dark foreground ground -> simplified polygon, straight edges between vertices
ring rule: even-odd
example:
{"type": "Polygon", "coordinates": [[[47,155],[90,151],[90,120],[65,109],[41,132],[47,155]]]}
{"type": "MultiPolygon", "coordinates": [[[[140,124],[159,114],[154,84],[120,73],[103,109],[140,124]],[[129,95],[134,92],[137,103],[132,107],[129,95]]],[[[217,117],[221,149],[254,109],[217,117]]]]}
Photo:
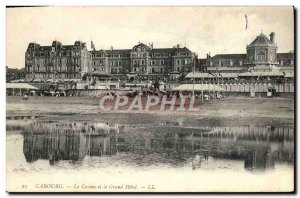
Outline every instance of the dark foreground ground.
{"type": "Polygon", "coordinates": [[[99,105],[100,98],[76,97],[32,97],[28,100],[24,100],[20,97],[14,96],[8,96],[7,101],[6,110],[7,116],[19,116],[23,115],[30,116],[42,116],[37,119],[46,120],[57,120],[100,121],[110,123],[139,124],[150,123],[173,122],[175,121],[187,126],[212,125],[245,125],[250,124],[280,126],[294,126],[294,99],[288,98],[263,98],[259,99],[245,98],[239,98],[235,97],[218,100],[213,100],[203,103],[200,108],[199,112],[151,112],[145,113],[137,112],[131,113],[109,112],[104,112],[100,110],[99,105]]]}

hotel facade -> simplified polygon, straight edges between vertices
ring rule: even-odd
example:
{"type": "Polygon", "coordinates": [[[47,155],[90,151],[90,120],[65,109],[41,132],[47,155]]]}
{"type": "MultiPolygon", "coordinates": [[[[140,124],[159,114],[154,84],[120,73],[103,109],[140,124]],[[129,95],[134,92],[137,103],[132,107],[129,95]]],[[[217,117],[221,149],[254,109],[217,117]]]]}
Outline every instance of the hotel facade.
{"type": "Polygon", "coordinates": [[[58,41],[53,41],[51,46],[42,46],[36,43],[29,43],[28,47],[25,53],[25,66],[26,78],[39,79],[82,79],[83,76],[87,74],[99,75],[122,74],[156,75],[167,74],[172,72],[179,73],[187,73],[192,71],[195,59],[196,59],[195,54],[185,47],[181,47],[178,45],[171,48],[153,48],[153,43],[148,45],[141,43],[139,43],[130,49],[113,49],[113,47],[109,50],[96,50],[88,51],[85,43],[77,41],[72,45],[62,45],[62,43],[58,41]]]}
{"type": "Polygon", "coordinates": [[[51,46],[42,46],[36,43],[29,43],[28,47],[25,53],[25,66],[26,78],[32,79],[36,78],[41,79],[80,79],[82,75],[91,71],[91,55],[87,48],[85,43],[78,41],[75,42],[74,45],[62,45],[62,43],[57,41],[53,41],[51,46]]]}

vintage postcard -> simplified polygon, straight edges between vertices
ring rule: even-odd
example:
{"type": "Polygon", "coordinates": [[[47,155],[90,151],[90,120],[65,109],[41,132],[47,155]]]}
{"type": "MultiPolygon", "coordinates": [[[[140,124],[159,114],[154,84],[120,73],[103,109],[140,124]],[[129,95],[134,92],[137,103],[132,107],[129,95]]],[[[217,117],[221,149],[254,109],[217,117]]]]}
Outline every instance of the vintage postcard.
{"type": "Polygon", "coordinates": [[[8,192],[143,192],[147,193],[158,192],[295,192],[295,102],[294,7],[135,7],[8,7],[6,13],[6,171],[8,192]]]}

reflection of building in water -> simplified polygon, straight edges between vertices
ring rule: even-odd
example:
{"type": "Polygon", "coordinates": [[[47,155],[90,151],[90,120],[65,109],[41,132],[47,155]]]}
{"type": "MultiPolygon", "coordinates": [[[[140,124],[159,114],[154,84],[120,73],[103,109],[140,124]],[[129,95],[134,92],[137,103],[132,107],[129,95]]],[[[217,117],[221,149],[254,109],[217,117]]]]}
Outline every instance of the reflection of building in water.
{"type": "Polygon", "coordinates": [[[99,123],[77,123],[34,123],[28,128],[24,134],[24,154],[28,163],[40,159],[49,159],[51,163],[60,160],[70,160],[77,161],[82,159],[87,155],[94,156],[113,155],[119,152],[126,152],[144,155],[155,153],[161,154],[173,164],[184,163],[189,159],[199,156],[230,159],[235,160],[243,160],[245,163],[245,169],[265,169],[274,167],[275,162],[280,161],[291,163],[294,161],[294,128],[272,127],[246,126],[234,127],[213,127],[193,128],[184,128],[180,126],[172,127],[159,126],[156,132],[152,130],[141,130],[135,126],[123,125],[122,126],[99,123]]]}
{"type": "Polygon", "coordinates": [[[259,170],[263,170],[271,168],[274,168],[275,163],[274,156],[273,156],[269,147],[259,146],[257,147],[253,147],[256,149],[249,150],[246,155],[245,158],[245,169],[251,170],[255,169],[259,170]]]}
{"type": "Polygon", "coordinates": [[[97,124],[93,125],[86,123],[34,123],[24,132],[24,141],[23,150],[25,157],[28,162],[32,162],[41,159],[48,159],[52,165],[55,161],[64,160],[68,160],[77,161],[83,159],[87,154],[100,156],[103,155],[110,155],[116,153],[116,137],[112,136],[107,136],[108,134],[115,135],[119,133],[117,126],[109,126],[108,124],[98,125],[97,124]]]}
{"type": "MultiPolygon", "coordinates": [[[[158,140],[152,139],[153,145],[160,144],[154,141],[160,141],[164,149],[174,150],[185,156],[190,155],[196,155],[209,156],[217,158],[223,158],[237,160],[245,160],[245,168],[249,170],[258,169],[263,169],[263,170],[274,167],[275,161],[284,161],[292,164],[294,160],[294,151],[293,146],[294,132],[293,128],[273,127],[245,126],[238,127],[206,127],[211,131],[204,133],[187,133],[183,132],[175,133],[170,132],[166,133],[163,140],[158,140]]],[[[179,158],[177,154],[175,158],[179,158]]]]}

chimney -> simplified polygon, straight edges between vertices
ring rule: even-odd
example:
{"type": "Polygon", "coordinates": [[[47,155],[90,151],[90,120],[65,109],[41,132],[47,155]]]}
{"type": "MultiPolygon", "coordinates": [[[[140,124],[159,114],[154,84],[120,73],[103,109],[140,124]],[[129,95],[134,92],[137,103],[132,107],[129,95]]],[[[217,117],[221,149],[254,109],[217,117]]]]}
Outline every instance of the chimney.
{"type": "Polygon", "coordinates": [[[275,33],[273,31],[270,35],[270,40],[274,45],[275,43],[275,33]]]}
{"type": "Polygon", "coordinates": [[[113,51],[113,46],[112,47],[111,45],[110,50],[113,51]]]}
{"type": "Polygon", "coordinates": [[[180,48],[180,44],[177,44],[177,48],[180,48]]]}

